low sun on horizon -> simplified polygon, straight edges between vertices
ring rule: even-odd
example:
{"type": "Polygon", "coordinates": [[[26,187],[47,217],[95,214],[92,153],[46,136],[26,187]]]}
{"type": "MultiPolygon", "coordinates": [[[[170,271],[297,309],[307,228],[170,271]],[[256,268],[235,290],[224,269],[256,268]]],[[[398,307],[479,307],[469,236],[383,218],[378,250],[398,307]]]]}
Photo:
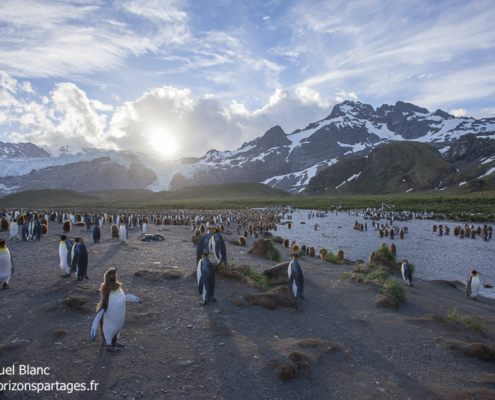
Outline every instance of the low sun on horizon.
{"type": "Polygon", "coordinates": [[[152,131],[150,143],[152,146],[154,151],[163,157],[167,158],[173,156],[177,151],[180,147],[173,135],[161,128],[152,131]]]}

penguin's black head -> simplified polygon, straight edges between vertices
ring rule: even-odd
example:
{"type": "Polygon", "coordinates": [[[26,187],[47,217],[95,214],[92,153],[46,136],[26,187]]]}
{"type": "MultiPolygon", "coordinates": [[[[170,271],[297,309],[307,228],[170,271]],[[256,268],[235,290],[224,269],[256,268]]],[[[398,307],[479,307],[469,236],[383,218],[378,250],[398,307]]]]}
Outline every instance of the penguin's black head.
{"type": "Polygon", "coordinates": [[[1,239],[0,242],[0,248],[2,248],[6,246],[6,241],[5,239],[1,239]]]}
{"type": "Polygon", "coordinates": [[[474,270],[473,271],[472,269],[471,274],[476,275],[478,274],[478,272],[474,270]]]}
{"type": "Polygon", "coordinates": [[[81,238],[70,238],[73,240],[77,243],[81,242],[84,240],[81,238]]]}
{"type": "Polygon", "coordinates": [[[116,282],[117,278],[117,273],[116,275],[117,269],[118,268],[110,268],[105,274],[104,278],[105,282],[116,282]]]}
{"type": "Polygon", "coordinates": [[[67,237],[69,236],[63,235],[55,235],[59,237],[61,237],[59,238],[63,241],[69,238],[67,237]]]}

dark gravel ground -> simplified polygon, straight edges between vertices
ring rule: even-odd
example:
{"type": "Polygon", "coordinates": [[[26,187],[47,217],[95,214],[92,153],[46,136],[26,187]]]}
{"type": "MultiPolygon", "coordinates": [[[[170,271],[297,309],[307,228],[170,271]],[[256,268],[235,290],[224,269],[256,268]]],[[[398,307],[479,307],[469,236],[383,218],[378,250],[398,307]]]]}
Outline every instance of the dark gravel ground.
{"type": "MultiPolygon", "coordinates": [[[[484,298],[474,301],[466,298],[463,292],[447,285],[417,282],[415,288],[406,288],[409,301],[397,311],[374,306],[380,289],[371,285],[360,285],[348,280],[339,281],[342,272],[354,269],[351,265],[334,265],[308,257],[300,259],[305,275],[305,300],[298,299],[299,309],[279,307],[273,311],[258,306],[238,307],[233,303],[245,293],[260,293],[255,289],[217,275],[215,293],[218,301],[202,307],[195,277],[190,275],[195,269],[195,247],[190,240],[192,231],[182,226],[148,226],[148,233],[162,233],[166,238],[165,242],[149,243],[138,241],[142,236],[138,230],[130,231],[128,243],[124,245],[110,238],[110,225],[103,226],[101,243],[93,244],[85,228],[73,227],[71,237],[83,237],[89,252],[89,281],[77,282],[75,278],[62,279],[58,254],[58,238],[52,235],[62,233],[61,225],[50,222],[49,233],[39,242],[7,242],[17,268],[9,289],[0,292],[0,371],[16,363],[16,373],[20,365],[50,368],[50,375],[2,375],[0,382],[37,383],[98,383],[97,391],[51,391],[42,393],[5,391],[0,397],[11,398],[159,399],[163,398],[218,399],[373,399],[377,398],[418,399],[495,399],[495,363],[449,351],[444,341],[453,340],[495,346],[495,300],[484,298]],[[127,346],[119,353],[110,353],[99,343],[90,341],[90,330],[104,273],[109,267],[119,267],[118,276],[124,291],[140,297],[143,304],[128,303],[125,326],[120,338],[127,346]],[[423,318],[427,313],[440,317],[456,306],[461,312],[485,319],[484,332],[478,336],[464,327],[433,318],[423,318]],[[288,357],[291,352],[304,353],[299,376],[283,382],[278,375],[279,367],[290,364],[288,357]],[[81,303],[79,311],[62,303],[67,296],[74,296],[81,303]],[[180,279],[165,280],[172,272],[179,272],[180,279]],[[138,270],[154,270],[136,276],[138,270]]],[[[227,244],[228,260],[262,270],[277,263],[247,253],[255,239],[248,239],[248,247],[227,244]]],[[[290,259],[288,250],[278,245],[286,262],[290,259]]],[[[8,232],[0,232],[0,238],[8,239],[8,232]]]]}

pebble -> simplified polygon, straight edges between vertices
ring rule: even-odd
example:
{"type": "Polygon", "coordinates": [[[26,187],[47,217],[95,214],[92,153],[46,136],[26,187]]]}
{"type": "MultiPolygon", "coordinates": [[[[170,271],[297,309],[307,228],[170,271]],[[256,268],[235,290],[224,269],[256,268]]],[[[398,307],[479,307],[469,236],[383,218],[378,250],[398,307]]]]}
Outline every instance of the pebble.
{"type": "Polygon", "coordinates": [[[219,346],[223,346],[226,344],[224,342],[220,342],[219,345],[219,346]]]}

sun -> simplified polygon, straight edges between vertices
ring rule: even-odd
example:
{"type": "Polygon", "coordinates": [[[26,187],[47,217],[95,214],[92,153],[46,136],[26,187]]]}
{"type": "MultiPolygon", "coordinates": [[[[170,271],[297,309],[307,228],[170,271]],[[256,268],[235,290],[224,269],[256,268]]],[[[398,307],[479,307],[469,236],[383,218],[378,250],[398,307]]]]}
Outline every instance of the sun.
{"type": "Polygon", "coordinates": [[[153,131],[150,136],[150,144],[153,148],[154,151],[164,157],[171,157],[180,147],[174,137],[163,129],[160,128],[153,131]]]}

